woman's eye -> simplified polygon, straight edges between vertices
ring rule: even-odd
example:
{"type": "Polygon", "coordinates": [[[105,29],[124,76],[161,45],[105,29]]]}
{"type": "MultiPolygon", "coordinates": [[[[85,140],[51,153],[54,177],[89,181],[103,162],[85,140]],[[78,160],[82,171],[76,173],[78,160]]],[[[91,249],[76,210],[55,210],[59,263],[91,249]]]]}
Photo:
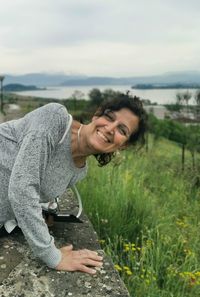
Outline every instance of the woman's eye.
{"type": "Polygon", "coordinates": [[[123,136],[127,136],[127,134],[124,128],[120,127],[119,128],[120,135],[121,133],[123,136]]]}
{"type": "Polygon", "coordinates": [[[104,116],[107,120],[112,121],[116,120],[115,119],[115,118],[112,112],[107,112],[109,113],[105,113],[104,116]]]}
{"type": "Polygon", "coordinates": [[[111,121],[113,120],[112,116],[108,115],[106,115],[106,118],[111,121]]]}
{"type": "Polygon", "coordinates": [[[120,134],[128,138],[129,138],[129,133],[127,129],[126,130],[126,126],[125,128],[122,124],[122,126],[119,126],[118,129],[120,134]]]}

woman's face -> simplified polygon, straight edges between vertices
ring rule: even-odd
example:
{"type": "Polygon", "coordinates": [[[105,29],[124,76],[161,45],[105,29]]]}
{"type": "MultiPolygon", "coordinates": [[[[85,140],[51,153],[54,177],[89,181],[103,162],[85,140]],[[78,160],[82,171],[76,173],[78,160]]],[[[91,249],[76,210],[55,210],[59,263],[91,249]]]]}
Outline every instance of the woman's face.
{"type": "Polygon", "coordinates": [[[90,148],[95,153],[104,153],[113,152],[120,148],[125,147],[129,138],[131,134],[137,131],[139,123],[139,117],[132,113],[132,111],[127,108],[123,108],[118,111],[105,110],[104,114],[100,117],[94,116],[90,125],[90,132],[88,134],[88,140],[90,148]]]}

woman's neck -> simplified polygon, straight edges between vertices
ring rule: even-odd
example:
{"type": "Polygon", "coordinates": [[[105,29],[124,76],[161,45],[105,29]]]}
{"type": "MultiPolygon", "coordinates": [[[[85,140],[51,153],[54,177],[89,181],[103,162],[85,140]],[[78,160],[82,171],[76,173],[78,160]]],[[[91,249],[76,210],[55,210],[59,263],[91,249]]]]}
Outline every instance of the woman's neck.
{"type": "Polygon", "coordinates": [[[88,155],[85,151],[84,146],[84,138],[82,133],[83,131],[84,125],[83,125],[76,121],[73,121],[72,125],[71,136],[71,148],[73,160],[77,167],[82,167],[85,165],[86,159],[88,155]]]}

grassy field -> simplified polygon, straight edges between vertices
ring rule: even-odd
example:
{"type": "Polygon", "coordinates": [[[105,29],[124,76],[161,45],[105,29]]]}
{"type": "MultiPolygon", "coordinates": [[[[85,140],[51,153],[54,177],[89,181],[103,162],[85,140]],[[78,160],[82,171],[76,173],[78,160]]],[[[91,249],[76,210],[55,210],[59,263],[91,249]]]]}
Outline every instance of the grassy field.
{"type": "MultiPolygon", "coordinates": [[[[94,157],[89,160],[89,170],[87,178],[79,184],[79,189],[84,202],[84,207],[98,233],[102,247],[112,258],[116,268],[119,272],[128,287],[131,296],[144,297],[195,297],[200,296],[200,240],[199,236],[200,222],[200,179],[198,174],[199,170],[192,170],[191,158],[189,153],[186,154],[186,168],[184,174],[181,170],[181,150],[177,145],[163,140],[156,142],[151,141],[148,152],[142,151],[136,153],[132,150],[122,152],[116,156],[115,160],[104,168],[97,167],[94,157]]],[[[200,164],[200,160],[196,161],[200,164]]]]}

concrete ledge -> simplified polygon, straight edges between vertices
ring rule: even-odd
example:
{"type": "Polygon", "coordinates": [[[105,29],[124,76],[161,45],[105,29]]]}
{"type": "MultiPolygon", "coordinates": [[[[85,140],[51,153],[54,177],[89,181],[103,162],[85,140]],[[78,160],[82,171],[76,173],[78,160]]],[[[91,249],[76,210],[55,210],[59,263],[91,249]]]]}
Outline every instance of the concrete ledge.
{"type": "MultiPolygon", "coordinates": [[[[128,297],[129,294],[124,284],[115,270],[112,262],[110,258],[104,255],[104,264],[102,268],[98,270],[96,275],[92,276],[78,272],[60,272],[50,269],[34,257],[25,241],[22,233],[18,233],[0,238],[0,297],[61,297],[68,296],[81,297],[85,296],[96,297],[114,297],[119,296],[124,297],[128,297]]],[[[94,250],[98,250],[100,254],[104,254],[99,245],[97,236],[92,226],[87,217],[83,214],[82,218],[84,222],[83,224],[66,223],[57,223],[52,227],[50,232],[54,235],[57,246],[60,247],[68,243],[72,243],[75,249],[86,248],[94,250]]],[[[65,204],[76,213],[77,208],[71,193],[68,192],[62,197],[63,205],[65,204]]]]}

